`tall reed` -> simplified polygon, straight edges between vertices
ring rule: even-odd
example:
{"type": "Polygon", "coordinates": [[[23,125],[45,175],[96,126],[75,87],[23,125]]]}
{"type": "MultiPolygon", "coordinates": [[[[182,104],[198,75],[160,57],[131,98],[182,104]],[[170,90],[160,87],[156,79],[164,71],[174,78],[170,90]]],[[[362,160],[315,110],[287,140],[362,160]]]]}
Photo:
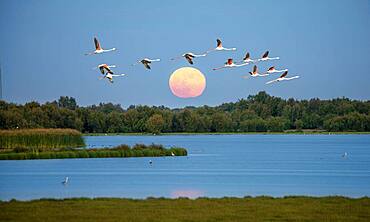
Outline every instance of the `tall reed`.
{"type": "Polygon", "coordinates": [[[0,153],[0,160],[15,160],[38,159],[54,159],[77,158],[99,158],[132,157],[149,157],[172,156],[187,156],[187,150],[183,148],[174,147],[167,149],[160,145],[153,144],[149,145],[137,144],[131,148],[131,147],[127,145],[122,145],[112,148],[106,148],[84,149],[62,149],[55,151],[27,152],[16,152],[12,151],[4,152],[0,153]]]}
{"type": "Polygon", "coordinates": [[[81,133],[79,131],[72,129],[23,129],[19,130],[0,130],[0,149],[25,149],[31,151],[42,151],[51,150],[56,148],[77,147],[84,147],[85,143],[81,133]]]}

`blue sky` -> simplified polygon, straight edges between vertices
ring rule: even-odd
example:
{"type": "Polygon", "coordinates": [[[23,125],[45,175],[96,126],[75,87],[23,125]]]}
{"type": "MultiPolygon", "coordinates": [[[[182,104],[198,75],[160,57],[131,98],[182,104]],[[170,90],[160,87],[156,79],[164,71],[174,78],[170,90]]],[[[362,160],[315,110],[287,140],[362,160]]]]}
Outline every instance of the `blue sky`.
{"type": "Polygon", "coordinates": [[[370,100],[370,0],[322,1],[283,0],[227,1],[222,2],[210,1],[67,1],[0,0],[0,60],[3,72],[3,98],[8,101],[22,103],[33,100],[43,102],[58,99],[61,95],[75,97],[80,105],[88,105],[103,102],[120,103],[124,107],[134,104],[161,105],[172,107],[181,107],[191,105],[215,105],[240,99],[263,90],[272,95],[288,98],[306,99],[316,97],[325,99],[344,96],[355,99],[370,100]],[[222,38],[225,47],[237,47],[237,52],[215,52],[206,57],[197,59],[194,64],[207,78],[207,87],[202,96],[190,99],[177,98],[170,91],[168,84],[169,77],[174,70],[189,65],[185,60],[169,61],[169,59],[189,51],[199,53],[214,47],[216,38],[222,38]],[[274,64],[277,68],[289,68],[290,75],[301,75],[300,79],[272,85],[265,85],[266,81],[274,77],[242,79],[252,67],[250,66],[214,72],[212,68],[222,65],[227,58],[241,59],[248,50],[253,58],[261,55],[266,50],[270,50],[270,56],[279,56],[281,60],[258,64],[262,71],[274,64]],[[117,64],[116,72],[127,73],[126,77],[116,79],[114,84],[97,80],[100,74],[91,68],[101,63],[117,64]],[[83,56],[87,52],[93,50],[93,36],[98,37],[104,48],[116,47],[119,51],[93,56],[83,56]],[[140,66],[129,66],[141,57],[162,58],[162,62],[153,64],[151,72],[140,66]]]}

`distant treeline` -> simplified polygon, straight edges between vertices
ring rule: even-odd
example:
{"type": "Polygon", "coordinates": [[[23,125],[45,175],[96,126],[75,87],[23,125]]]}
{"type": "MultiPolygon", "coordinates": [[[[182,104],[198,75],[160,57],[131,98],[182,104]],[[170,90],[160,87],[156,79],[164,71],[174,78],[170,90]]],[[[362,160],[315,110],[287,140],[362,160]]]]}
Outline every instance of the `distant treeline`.
{"type": "Polygon", "coordinates": [[[31,102],[21,105],[0,101],[0,129],[33,128],[72,128],[87,133],[146,133],[197,132],[277,132],[286,130],[317,129],[332,131],[370,131],[370,101],[351,100],[347,98],[340,98],[329,100],[312,99],[308,100],[283,99],[278,97],[271,96],[264,92],[260,92],[256,95],[250,96],[237,102],[226,103],[215,107],[204,106],[198,107],[187,107],[179,109],[172,109],[161,106],[131,106],[126,109],[111,103],[82,107],[78,106],[74,98],[70,97],[61,97],[58,101],[48,102],[41,105],[36,102],[31,102]]]}

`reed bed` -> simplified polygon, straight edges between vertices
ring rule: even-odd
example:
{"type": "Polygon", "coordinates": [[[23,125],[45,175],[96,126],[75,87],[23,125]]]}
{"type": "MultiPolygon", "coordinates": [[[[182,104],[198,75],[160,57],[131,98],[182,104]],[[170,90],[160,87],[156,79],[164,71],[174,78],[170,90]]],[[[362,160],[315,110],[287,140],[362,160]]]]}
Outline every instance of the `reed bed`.
{"type": "Polygon", "coordinates": [[[78,158],[114,158],[137,157],[147,157],[174,156],[187,156],[187,150],[183,148],[174,147],[167,149],[160,145],[153,144],[151,145],[137,144],[132,147],[126,145],[122,145],[112,148],[81,149],[62,149],[54,151],[28,152],[19,152],[15,151],[7,152],[0,153],[0,160],[17,160],[40,159],[55,159],[78,158]]]}
{"type": "Polygon", "coordinates": [[[51,150],[56,148],[79,147],[84,147],[85,143],[82,135],[79,131],[72,129],[23,129],[19,130],[0,130],[0,149],[24,149],[32,151],[42,151],[51,150]]]}

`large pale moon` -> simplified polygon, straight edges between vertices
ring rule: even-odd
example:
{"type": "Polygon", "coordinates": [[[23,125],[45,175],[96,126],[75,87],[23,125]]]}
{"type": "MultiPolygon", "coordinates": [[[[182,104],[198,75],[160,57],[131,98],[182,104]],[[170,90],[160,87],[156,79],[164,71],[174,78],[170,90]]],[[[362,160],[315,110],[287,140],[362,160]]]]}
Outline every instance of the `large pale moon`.
{"type": "Polygon", "coordinates": [[[188,98],[200,96],[203,92],[206,86],[206,80],[204,75],[197,69],[190,67],[185,67],[178,69],[171,74],[169,81],[169,85],[172,92],[175,96],[182,98],[188,98]]]}

